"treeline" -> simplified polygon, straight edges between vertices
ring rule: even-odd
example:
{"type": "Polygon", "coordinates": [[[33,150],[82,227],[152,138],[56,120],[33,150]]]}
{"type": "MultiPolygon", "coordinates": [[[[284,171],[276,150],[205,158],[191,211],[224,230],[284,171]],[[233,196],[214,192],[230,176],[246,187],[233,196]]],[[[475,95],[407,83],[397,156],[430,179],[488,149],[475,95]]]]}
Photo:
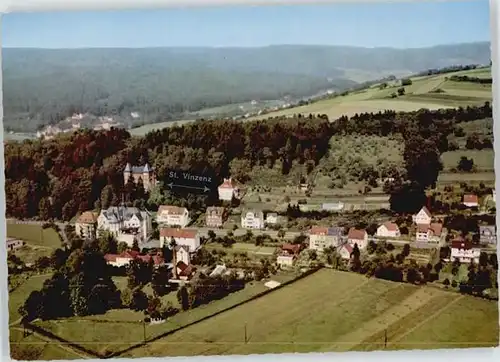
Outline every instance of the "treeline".
{"type": "MultiPolygon", "coordinates": [[[[123,170],[127,162],[134,164],[148,163],[156,168],[158,181],[166,182],[169,169],[189,170],[196,173],[209,173],[215,175],[216,183],[230,175],[243,182],[252,178],[252,167],[259,165],[273,167],[279,164],[282,174],[287,175],[294,163],[304,164],[310,173],[328,151],[330,138],[334,135],[358,134],[387,136],[393,134],[402,134],[405,141],[404,157],[407,175],[400,175],[419,186],[410,188],[421,196],[421,190],[435,182],[441,166],[439,156],[450,148],[446,137],[452,133],[455,123],[492,117],[491,105],[487,103],[483,106],[431,111],[425,110],[404,113],[391,111],[357,114],[350,118],[344,116],[330,123],[326,115],[291,118],[279,117],[247,123],[232,121],[201,121],[151,132],[142,138],[131,138],[127,131],[118,129],[106,131],[83,130],[68,136],[61,136],[48,141],[30,140],[19,142],[10,142],[5,145],[5,184],[7,213],[9,217],[71,220],[78,212],[96,208],[106,208],[124,201],[134,206],[147,206],[154,209],[160,204],[172,203],[200,210],[218,203],[216,187],[206,197],[160,189],[153,190],[149,195],[136,185],[124,185],[123,170]]],[[[402,211],[420,207],[422,200],[417,198],[410,203],[404,195],[393,202],[394,210],[402,211]]],[[[408,184],[396,185],[408,189],[408,184]]]]}
{"type": "Polygon", "coordinates": [[[453,66],[436,69],[429,69],[425,71],[415,74],[415,76],[428,76],[432,75],[445,74],[460,71],[466,71],[475,69],[479,67],[478,65],[455,65],[457,66],[453,66]]]}
{"type": "Polygon", "coordinates": [[[464,75],[460,76],[458,75],[454,75],[449,78],[449,80],[457,82],[469,82],[483,84],[492,84],[492,78],[485,78],[473,77],[464,75]]]}

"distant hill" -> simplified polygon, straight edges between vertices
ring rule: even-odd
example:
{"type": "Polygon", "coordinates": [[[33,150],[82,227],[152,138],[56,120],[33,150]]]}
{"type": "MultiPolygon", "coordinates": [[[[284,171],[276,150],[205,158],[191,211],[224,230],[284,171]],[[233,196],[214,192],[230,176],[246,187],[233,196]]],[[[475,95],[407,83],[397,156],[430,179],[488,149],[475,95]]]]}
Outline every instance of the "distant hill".
{"type": "Polygon", "coordinates": [[[9,48],[3,49],[4,127],[18,131],[32,131],[41,125],[56,121],[76,111],[89,111],[97,115],[118,115],[126,119],[132,111],[141,114],[140,121],[149,123],[192,116],[193,112],[206,108],[254,100],[270,100],[308,96],[327,89],[341,90],[353,87],[359,82],[393,74],[409,74],[428,69],[461,64],[485,64],[490,62],[490,43],[478,43],[447,45],[417,49],[363,48],[339,46],[318,46],[284,45],[255,48],[220,48],[64,49],[58,50],[9,48]]]}

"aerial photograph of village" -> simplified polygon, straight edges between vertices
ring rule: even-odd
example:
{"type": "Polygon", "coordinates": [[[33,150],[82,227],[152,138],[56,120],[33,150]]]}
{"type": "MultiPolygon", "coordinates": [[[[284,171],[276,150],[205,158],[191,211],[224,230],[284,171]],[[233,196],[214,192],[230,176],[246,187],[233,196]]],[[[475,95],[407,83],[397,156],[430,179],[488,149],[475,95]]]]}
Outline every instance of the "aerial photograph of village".
{"type": "Polygon", "coordinates": [[[357,3],[75,12],[10,13],[2,17],[3,106],[10,355],[16,360],[41,360],[433,349],[496,347],[499,343],[498,273],[492,104],[493,100],[489,2],[483,1],[357,3]]]}

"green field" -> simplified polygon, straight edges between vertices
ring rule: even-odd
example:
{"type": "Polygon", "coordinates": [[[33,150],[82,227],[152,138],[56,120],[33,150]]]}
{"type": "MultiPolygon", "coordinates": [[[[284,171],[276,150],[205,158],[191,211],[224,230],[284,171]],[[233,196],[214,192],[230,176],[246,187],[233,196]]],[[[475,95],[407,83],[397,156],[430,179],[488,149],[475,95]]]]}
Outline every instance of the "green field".
{"type": "Polygon", "coordinates": [[[34,335],[31,335],[27,337],[23,337],[23,333],[21,327],[12,327],[9,329],[10,351],[11,358],[17,360],[65,360],[80,359],[83,357],[68,349],[70,348],[65,348],[58,344],[50,342],[34,335]]]}
{"type": "Polygon", "coordinates": [[[388,332],[388,348],[395,349],[430,348],[489,347],[498,345],[498,314],[497,303],[465,296],[431,287],[419,287],[407,284],[399,284],[376,279],[369,279],[357,274],[323,270],[315,274],[273,293],[140,348],[128,353],[122,357],[219,355],[265,353],[315,352],[381,349],[384,339],[384,330],[388,332]],[[244,342],[246,325],[247,343],[244,342]]]}
{"type": "Polygon", "coordinates": [[[442,186],[452,184],[456,184],[460,182],[463,182],[471,184],[478,184],[483,183],[486,185],[494,185],[495,181],[495,173],[492,171],[488,172],[463,173],[443,172],[440,173],[438,179],[438,184],[442,186]]]}
{"type": "Polygon", "coordinates": [[[460,150],[445,152],[441,155],[441,159],[443,163],[444,170],[450,170],[456,168],[459,161],[461,157],[466,157],[469,159],[473,159],[475,166],[479,172],[489,171],[494,172],[494,149],[486,149],[484,150],[460,150]]]}
{"type": "Polygon", "coordinates": [[[55,248],[61,247],[61,240],[58,233],[52,228],[43,229],[40,225],[7,223],[7,237],[17,238],[22,240],[29,244],[42,247],[55,248]]]}
{"type": "Polygon", "coordinates": [[[390,84],[386,89],[380,89],[376,85],[364,90],[353,92],[345,96],[339,96],[331,99],[319,101],[305,106],[282,110],[251,118],[252,119],[263,119],[273,116],[291,116],[295,114],[327,114],[330,120],[334,120],[343,115],[351,116],[357,113],[382,111],[388,109],[399,111],[411,111],[423,108],[433,109],[482,104],[486,101],[492,101],[491,85],[484,85],[476,83],[460,82],[452,81],[445,79],[454,75],[468,75],[474,77],[492,77],[490,68],[412,78],[412,84],[405,87],[405,95],[390,99],[392,93],[397,93],[400,84],[390,84]],[[441,89],[442,93],[435,93],[436,89],[441,89]]]}
{"type": "Polygon", "coordinates": [[[18,311],[19,307],[24,304],[29,295],[32,291],[39,290],[42,288],[44,281],[48,279],[51,275],[48,274],[44,275],[36,275],[30,277],[17,288],[13,292],[9,293],[9,323],[16,321],[21,317],[18,311]]]}
{"type": "Polygon", "coordinates": [[[158,123],[149,124],[135,128],[129,130],[129,133],[133,136],[143,136],[148,133],[154,130],[159,130],[165,128],[184,125],[185,124],[190,123],[195,121],[193,120],[181,120],[177,121],[170,121],[158,123]]]}
{"type": "MultiPolygon", "coordinates": [[[[35,322],[37,325],[63,338],[100,353],[108,351],[116,352],[135,344],[143,341],[144,335],[143,324],[139,322],[144,314],[130,310],[112,310],[101,316],[77,317],[60,320],[35,322]]],[[[243,290],[234,293],[224,298],[196,308],[187,312],[182,312],[170,318],[163,324],[145,326],[146,337],[150,338],[177,328],[218,312],[238,303],[248,299],[257,294],[267,290],[263,281],[249,283],[243,290]]],[[[172,300],[176,300],[174,291],[172,300]]]]}

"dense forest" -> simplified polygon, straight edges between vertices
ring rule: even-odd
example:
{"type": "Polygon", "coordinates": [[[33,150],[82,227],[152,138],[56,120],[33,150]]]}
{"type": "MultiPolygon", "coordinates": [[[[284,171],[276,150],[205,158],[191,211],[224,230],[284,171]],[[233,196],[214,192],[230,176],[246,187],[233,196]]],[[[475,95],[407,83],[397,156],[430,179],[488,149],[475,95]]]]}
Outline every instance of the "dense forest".
{"type": "Polygon", "coordinates": [[[487,103],[483,106],[431,111],[399,112],[390,111],[360,114],[349,118],[344,116],[330,123],[326,115],[303,117],[299,115],[292,119],[276,117],[267,120],[243,123],[234,121],[200,121],[185,125],[154,131],[141,138],[131,138],[127,131],[118,129],[103,131],[83,130],[71,135],[63,135],[48,141],[28,140],[21,142],[10,142],[5,145],[5,183],[7,215],[13,217],[69,220],[78,213],[85,210],[116,205],[124,200],[128,203],[153,209],[164,203],[184,205],[202,212],[206,206],[217,204],[217,190],[212,190],[206,197],[179,193],[173,194],[160,185],[167,180],[167,169],[188,170],[199,173],[209,172],[221,179],[230,175],[244,182],[252,177],[252,168],[257,165],[279,166],[284,175],[288,174],[293,163],[301,163],[310,172],[328,152],[330,138],[334,135],[358,134],[383,136],[399,134],[404,138],[405,174],[397,175],[397,179],[390,189],[392,210],[399,212],[413,212],[421,206],[425,198],[424,189],[435,184],[441,168],[440,154],[450,148],[447,136],[454,132],[456,123],[492,117],[491,105],[487,103]],[[148,163],[156,168],[160,187],[146,194],[140,184],[123,183],[123,169],[127,162],[134,164],[148,163]]]}
{"type": "Polygon", "coordinates": [[[273,46],[261,48],[161,48],[139,49],[21,49],[11,48],[3,49],[2,62],[3,71],[4,127],[8,131],[32,132],[47,124],[55,123],[76,112],[113,116],[128,125],[148,123],[193,117],[193,112],[212,107],[254,100],[279,100],[287,96],[297,100],[328,89],[339,90],[354,88],[361,82],[387,77],[395,72],[411,74],[423,69],[440,68],[457,64],[488,64],[490,57],[489,43],[472,43],[417,49],[362,48],[334,46],[273,46]],[[139,112],[140,119],[131,119],[130,112],[139,112]],[[360,74],[371,74],[371,79],[360,79],[360,74]]]}

